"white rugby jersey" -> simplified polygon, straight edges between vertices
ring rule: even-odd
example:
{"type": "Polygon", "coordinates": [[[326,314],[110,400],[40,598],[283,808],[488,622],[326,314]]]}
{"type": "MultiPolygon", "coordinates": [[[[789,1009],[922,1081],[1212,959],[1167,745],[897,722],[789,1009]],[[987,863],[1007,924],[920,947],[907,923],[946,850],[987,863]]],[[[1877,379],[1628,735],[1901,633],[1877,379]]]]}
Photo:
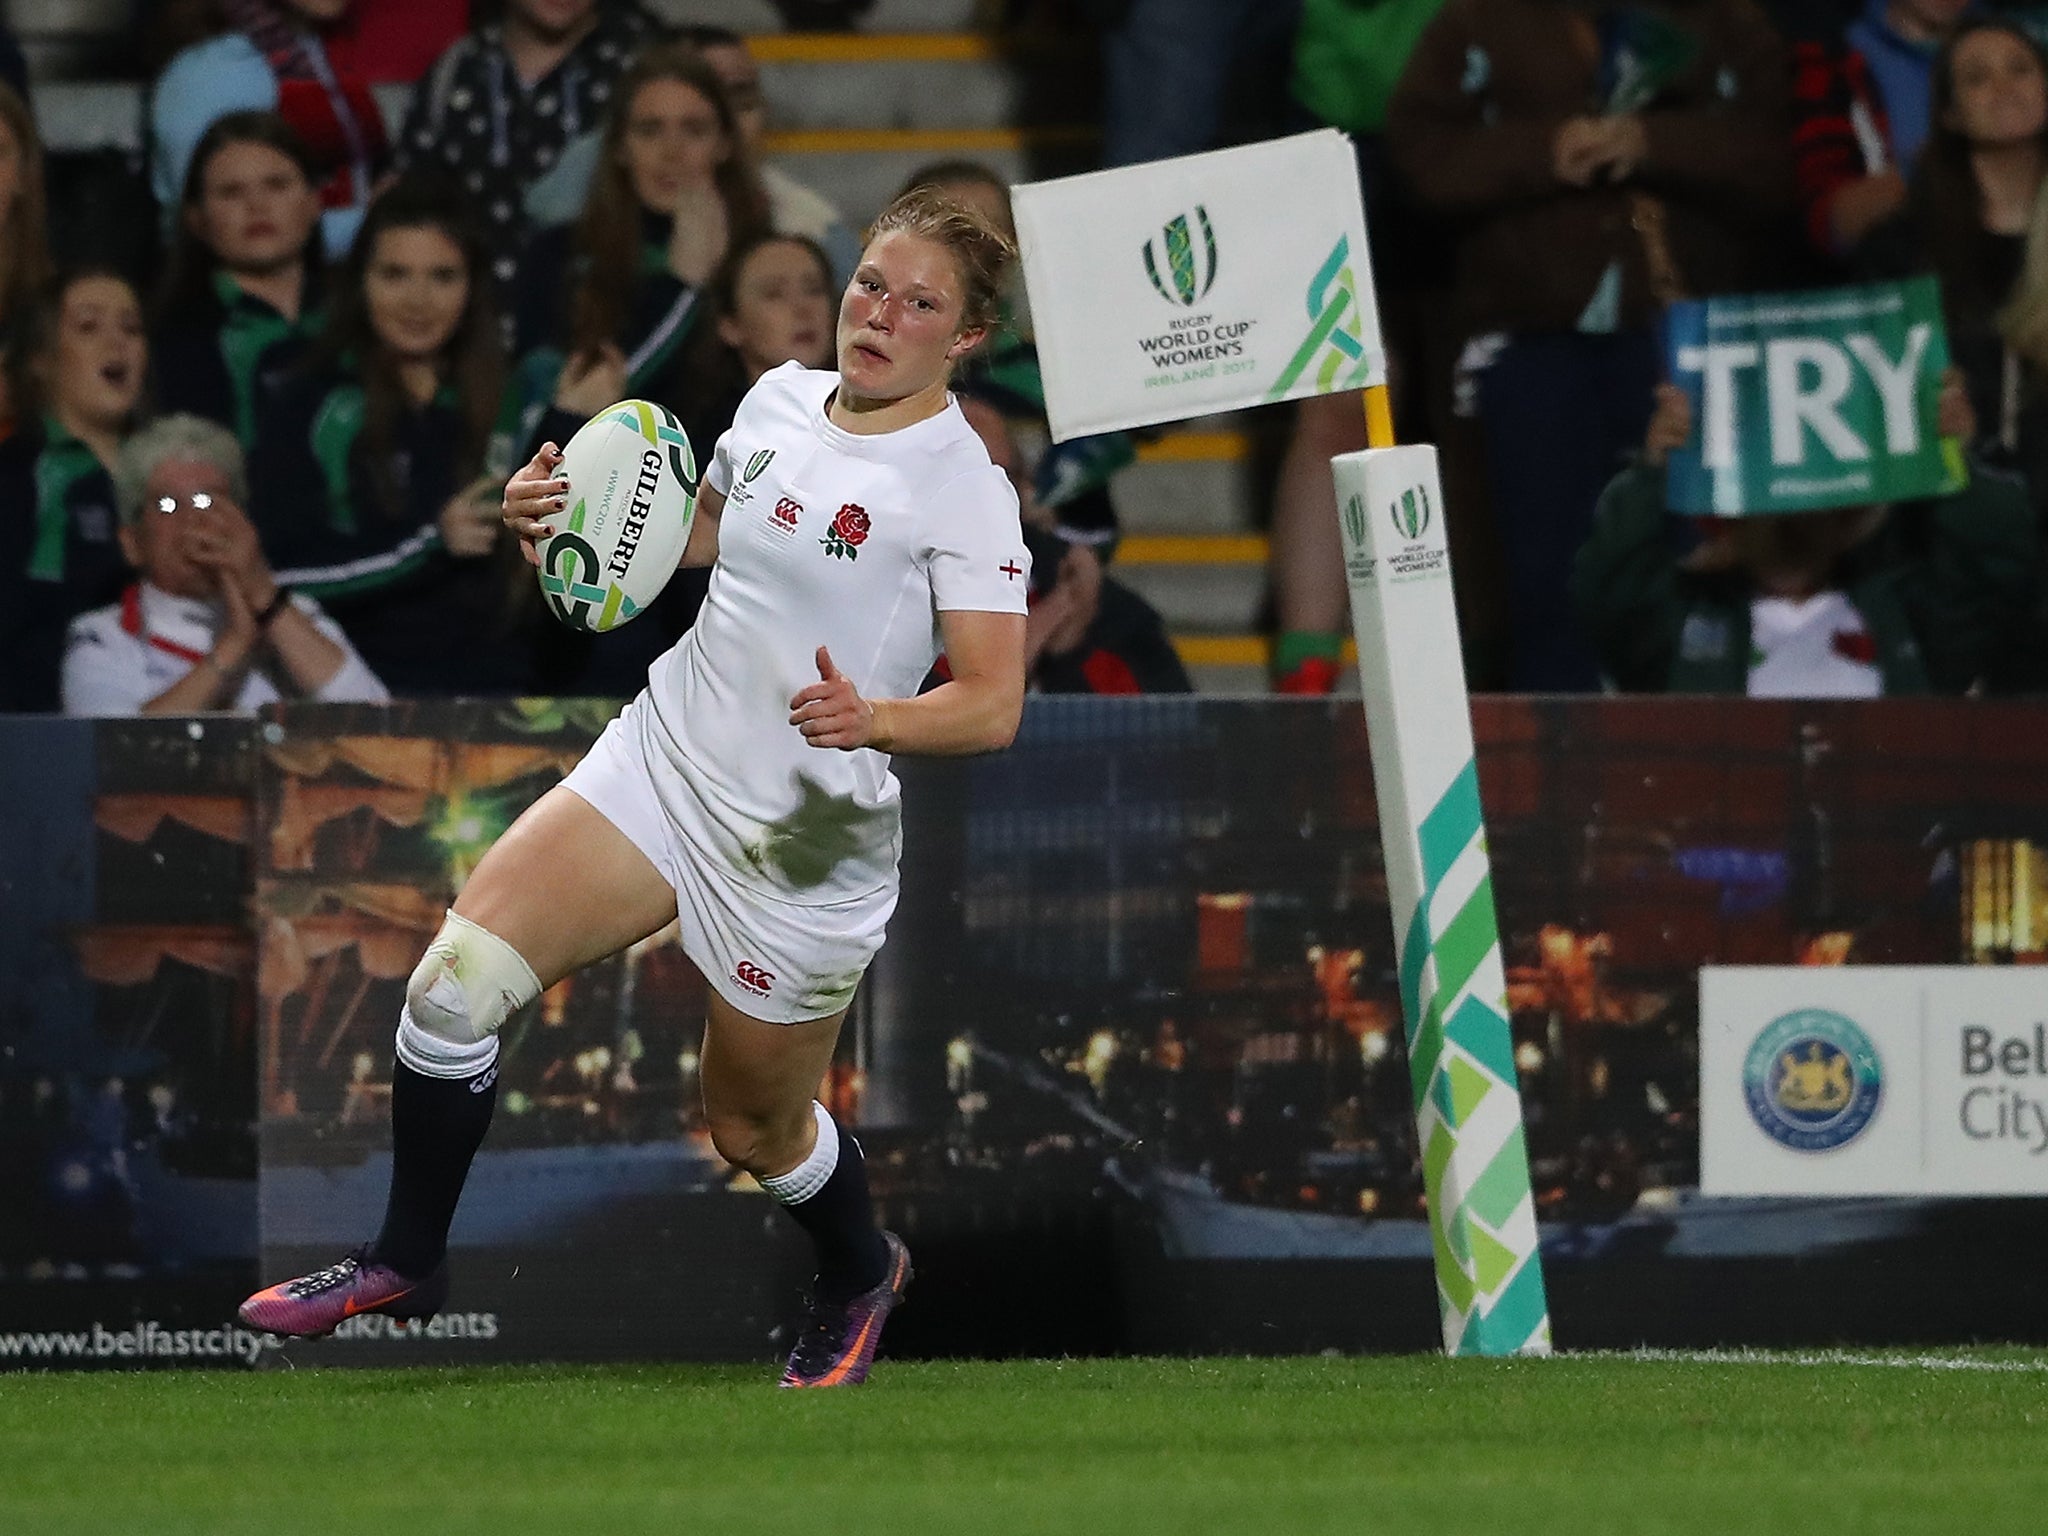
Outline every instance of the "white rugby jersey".
{"type": "MultiPolygon", "coordinates": [[[[63,709],[71,715],[122,716],[141,713],[143,705],[180,681],[211,652],[223,619],[210,602],[177,596],[144,581],[129,587],[119,602],[74,618],[67,633],[61,680],[63,709]]],[[[323,685],[304,697],[323,702],[385,702],[390,697],[384,685],[353,648],[344,632],[310,597],[295,593],[290,600],[343,655],[343,664],[323,685]]],[[[298,696],[285,667],[275,654],[259,649],[234,696],[221,707],[247,713],[279,699],[298,696]]]]}
{"type": "Polygon", "coordinates": [[[1021,537],[1018,497],[954,403],[928,420],[885,435],[848,434],[826,418],[839,375],[789,363],[758,380],[704,469],[705,485],[725,495],[717,562],[693,629],[650,670],[647,750],[659,794],[681,829],[723,873],[780,900],[809,906],[854,900],[893,885],[900,846],[900,789],[885,753],[812,748],[788,719],[791,696],[820,678],[814,656],[820,645],[865,698],[913,696],[943,647],[937,617],[946,609],[1025,613],[1030,562],[1021,537]]]}

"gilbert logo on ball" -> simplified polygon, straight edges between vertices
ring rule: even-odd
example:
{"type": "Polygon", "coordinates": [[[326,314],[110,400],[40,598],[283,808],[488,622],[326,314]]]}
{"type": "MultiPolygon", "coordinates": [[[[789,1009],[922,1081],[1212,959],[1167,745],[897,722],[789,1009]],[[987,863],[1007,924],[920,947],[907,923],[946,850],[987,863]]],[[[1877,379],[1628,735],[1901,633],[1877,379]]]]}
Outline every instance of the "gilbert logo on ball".
{"type": "Polygon", "coordinates": [[[561,471],[570,484],[568,510],[542,519],[551,530],[541,543],[540,583],[548,609],[567,627],[603,633],[635,617],[653,602],[678,567],[693,525],[699,485],[696,463],[687,435],[671,411],[648,401],[629,400],[605,409],[579,429],[564,449],[561,471]]]}

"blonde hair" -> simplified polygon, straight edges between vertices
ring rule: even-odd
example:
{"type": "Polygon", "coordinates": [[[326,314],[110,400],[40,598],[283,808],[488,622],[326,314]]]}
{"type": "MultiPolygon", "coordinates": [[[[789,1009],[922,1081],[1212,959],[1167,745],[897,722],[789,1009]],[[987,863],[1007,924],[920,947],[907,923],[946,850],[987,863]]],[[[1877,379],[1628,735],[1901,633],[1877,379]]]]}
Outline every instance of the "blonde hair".
{"type": "Polygon", "coordinates": [[[2048,182],[2035,199],[2026,234],[2022,268],[2009,299],[1997,316],[1997,329],[2011,350],[2027,363],[2048,370],[2048,182]]]}
{"type": "Polygon", "coordinates": [[[914,186],[890,203],[875,220],[867,236],[870,242],[890,232],[911,234],[948,248],[958,264],[963,281],[961,330],[987,329],[999,319],[1003,283],[1018,251],[1014,242],[976,211],[948,194],[942,186],[914,186]]]}

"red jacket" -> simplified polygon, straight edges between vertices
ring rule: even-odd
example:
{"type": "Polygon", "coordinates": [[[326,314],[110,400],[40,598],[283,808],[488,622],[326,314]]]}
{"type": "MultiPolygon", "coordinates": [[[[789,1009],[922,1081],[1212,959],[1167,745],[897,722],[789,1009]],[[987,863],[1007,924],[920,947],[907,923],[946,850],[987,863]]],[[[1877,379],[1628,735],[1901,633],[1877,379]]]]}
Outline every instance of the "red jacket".
{"type": "Polygon", "coordinates": [[[1792,102],[1796,118],[1792,141],[1797,188],[1804,226],[1816,250],[1839,255],[1830,218],[1833,199],[1844,186],[1890,166],[1890,125],[1861,53],[1852,48],[1845,52],[1818,41],[1805,41],[1793,48],[1792,102]]]}

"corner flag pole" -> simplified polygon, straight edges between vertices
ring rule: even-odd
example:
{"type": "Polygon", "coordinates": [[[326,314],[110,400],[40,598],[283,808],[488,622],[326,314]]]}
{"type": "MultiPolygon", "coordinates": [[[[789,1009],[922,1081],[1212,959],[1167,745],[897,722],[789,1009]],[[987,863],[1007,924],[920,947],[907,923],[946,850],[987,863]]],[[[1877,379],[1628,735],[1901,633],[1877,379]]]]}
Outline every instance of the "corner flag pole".
{"type": "Polygon", "coordinates": [[[1455,613],[1435,449],[1395,444],[1355,148],[1340,131],[1323,129],[1282,139],[1014,187],[1012,194],[1054,441],[1362,388],[1370,448],[1332,460],[1370,742],[1447,1353],[1545,1353],[1550,1337],[1455,613]]]}
{"type": "Polygon", "coordinates": [[[1369,448],[1377,449],[1392,448],[1396,445],[1392,417],[1389,386],[1380,384],[1368,387],[1363,392],[1363,403],[1369,448]]]}
{"type": "Polygon", "coordinates": [[[1382,384],[1363,391],[1369,449],[1332,459],[1371,752],[1446,1354],[1457,1355],[1548,1354],[1551,1341],[1470,718],[1452,591],[1440,477],[1433,446],[1395,446],[1388,389],[1382,384]]]}

